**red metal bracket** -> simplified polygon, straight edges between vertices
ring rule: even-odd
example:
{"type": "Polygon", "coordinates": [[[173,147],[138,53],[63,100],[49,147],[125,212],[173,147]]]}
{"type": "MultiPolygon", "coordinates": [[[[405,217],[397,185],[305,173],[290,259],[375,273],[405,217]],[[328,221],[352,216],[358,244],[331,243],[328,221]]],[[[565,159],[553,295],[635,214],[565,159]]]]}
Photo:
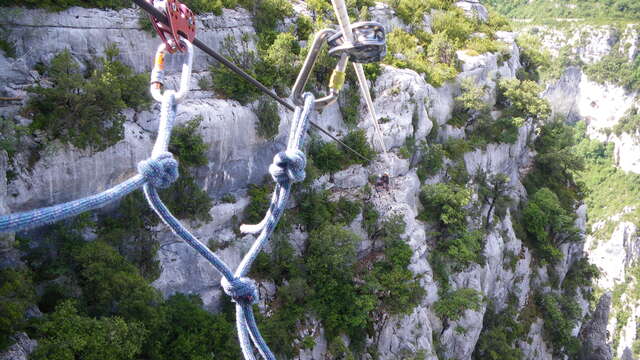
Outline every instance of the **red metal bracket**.
{"type": "Polygon", "coordinates": [[[195,16],[188,7],[177,0],[145,0],[155,7],[164,12],[169,22],[169,27],[152,16],[150,16],[152,24],[154,28],[166,46],[166,50],[172,54],[177,51],[186,52],[187,48],[180,40],[180,36],[184,37],[190,42],[194,41],[196,31],[195,16]],[[154,2],[157,2],[158,7],[154,2]]]}

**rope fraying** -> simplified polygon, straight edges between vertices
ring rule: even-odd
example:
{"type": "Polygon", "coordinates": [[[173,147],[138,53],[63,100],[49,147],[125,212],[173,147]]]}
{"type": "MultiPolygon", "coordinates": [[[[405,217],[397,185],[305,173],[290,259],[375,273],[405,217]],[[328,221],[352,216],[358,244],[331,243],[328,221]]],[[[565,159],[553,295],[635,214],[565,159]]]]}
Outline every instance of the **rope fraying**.
{"type": "Polygon", "coordinates": [[[156,157],[141,161],[138,164],[138,171],[145,179],[149,184],[156,188],[167,188],[178,179],[179,175],[178,166],[178,162],[170,152],[164,152],[156,157]]]}
{"type": "Polygon", "coordinates": [[[275,155],[272,163],[269,168],[270,173],[275,182],[279,184],[283,184],[289,181],[294,182],[302,182],[306,176],[305,170],[306,164],[306,156],[302,151],[295,149],[289,149],[280,152],[275,155]]]}
{"type": "Polygon", "coordinates": [[[244,277],[236,277],[230,283],[224,275],[221,281],[221,285],[226,294],[232,298],[234,302],[244,304],[255,304],[259,302],[259,294],[254,280],[244,277]]]}

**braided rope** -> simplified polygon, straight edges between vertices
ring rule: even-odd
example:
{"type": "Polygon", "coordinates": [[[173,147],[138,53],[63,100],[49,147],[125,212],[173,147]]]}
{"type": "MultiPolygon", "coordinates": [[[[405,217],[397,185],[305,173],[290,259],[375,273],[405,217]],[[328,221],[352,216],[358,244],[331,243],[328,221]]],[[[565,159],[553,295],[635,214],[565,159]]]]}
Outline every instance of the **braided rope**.
{"type": "Polygon", "coordinates": [[[287,148],[275,155],[269,171],[276,184],[270,205],[264,219],[258,225],[242,225],[241,230],[246,233],[260,233],[234,273],[218,256],[188,231],[163,203],[157,192],[157,188],[167,188],[178,179],[178,162],[168,150],[168,146],[176,114],[176,100],[174,91],[168,90],[163,94],[158,135],[150,158],[139,162],[137,167],[139,174],[126,181],[98,194],[61,204],[25,212],[0,216],[0,233],[15,232],[55,222],[105,205],[120,198],[141,187],[150,206],[171,230],[212,264],[222,275],[221,286],[226,294],[231,297],[236,304],[236,319],[239,341],[245,360],[255,360],[252,344],[257,348],[263,359],[275,360],[275,357],[262,337],[256,323],[252,308],[260,300],[255,281],[246,277],[251,265],[272,234],[285,209],[293,183],[303,181],[305,177],[306,156],[301,150],[304,144],[309,124],[309,117],[314,108],[314,97],[310,94],[304,94],[304,106],[295,108],[287,148]]]}

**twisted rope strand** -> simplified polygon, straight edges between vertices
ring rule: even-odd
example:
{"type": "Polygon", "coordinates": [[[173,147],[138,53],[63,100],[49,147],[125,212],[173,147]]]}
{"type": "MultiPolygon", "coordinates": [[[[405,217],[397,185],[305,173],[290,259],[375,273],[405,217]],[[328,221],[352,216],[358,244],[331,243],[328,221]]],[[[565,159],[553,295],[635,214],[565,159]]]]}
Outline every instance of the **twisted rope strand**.
{"type": "Polygon", "coordinates": [[[168,150],[168,146],[176,114],[176,105],[175,92],[167,91],[163,94],[158,134],[150,158],[139,162],[137,167],[139,174],[110,189],[95,195],[53,206],[15,214],[0,216],[0,232],[14,232],[61,220],[105,205],[120,198],[141,187],[151,208],[172,231],[207,260],[222,274],[221,285],[226,294],[230,296],[236,304],[236,319],[239,341],[245,360],[255,360],[252,344],[256,347],[263,358],[267,360],[276,359],[261,335],[256,323],[252,308],[259,300],[259,294],[255,282],[246,276],[257,255],[269,239],[284,211],[290,195],[293,183],[303,181],[305,177],[306,156],[301,150],[304,143],[315,98],[310,94],[304,94],[305,103],[303,108],[297,107],[292,122],[287,148],[275,155],[269,171],[276,184],[269,209],[260,224],[244,226],[244,231],[260,233],[234,273],[227,264],[187,230],[180,221],[176,219],[160,198],[156,189],[168,187],[179,178],[178,162],[168,150]]]}

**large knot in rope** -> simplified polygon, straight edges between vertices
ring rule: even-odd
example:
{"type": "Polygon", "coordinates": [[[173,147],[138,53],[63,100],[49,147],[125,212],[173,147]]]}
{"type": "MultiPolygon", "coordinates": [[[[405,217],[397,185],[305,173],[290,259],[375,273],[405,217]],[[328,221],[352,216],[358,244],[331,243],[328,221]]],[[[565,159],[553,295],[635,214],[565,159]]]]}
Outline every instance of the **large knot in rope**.
{"type": "Polygon", "coordinates": [[[302,182],[306,176],[305,170],[306,164],[306,156],[302,151],[295,149],[289,149],[280,152],[275,155],[272,163],[269,167],[269,171],[274,181],[280,184],[283,184],[288,181],[295,182],[302,182]]]}
{"type": "Polygon", "coordinates": [[[178,179],[179,175],[178,166],[178,162],[170,152],[162,152],[159,156],[138,162],[138,171],[145,179],[149,184],[156,188],[167,188],[178,179]]]}
{"type": "Polygon", "coordinates": [[[256,304],[259,300],[259,294],[254,280],[244,277],[237,277],[229,281],[223,276],[221,281],[221,285],[226,294],[232,298],[234,302],[242,304],[256,304]]]}

